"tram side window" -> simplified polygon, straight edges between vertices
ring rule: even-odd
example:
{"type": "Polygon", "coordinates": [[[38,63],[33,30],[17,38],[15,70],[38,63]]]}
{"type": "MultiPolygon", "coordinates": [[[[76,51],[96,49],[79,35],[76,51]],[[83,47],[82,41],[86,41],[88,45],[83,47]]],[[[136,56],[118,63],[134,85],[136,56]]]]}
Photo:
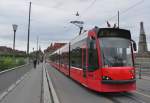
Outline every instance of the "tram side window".
{"type": "Polygon", "coordinates": [[[60,55],[60,64],[63,64],[63,56],[61,52],[60,55]]]}
{"type": "Polygon", "coordinates": [[[67,51],[68,52],[63,52],[61,56],[61,63],[67,66],[69,65],[69,52],[67,51]]]}
{"type": "Polygon", "coordinates": [[[82,64],[82,51],[80,47],[78,47],[74,48],[71,52],[71,66],[77,67],[81,68],[82,64]]]}
{"type": "Polygon", "coordinates": [[[59,63],[59,55],[60,54],[56,53],[55,58],[55,62],[58,63],[59,63]]]}
{"type": "MultiPolygon", "coordinates": [[[[84,66],[83,64],[82,66],[82,49],[84,44],[86,44],[87,40],[87,38],[84,39],[80,41],[75,43],[76,44],[71,45],[71,50],[70,54],[71,54],[70,58],[70,62],[71,66],[78,67],[79,68],[83,68],[83,66],[85,67],[85,63],[87,62],[84,62],[84,66]]],[[[84,57],[84,61],[86,61],[85,59],[84,57]]],[[[86,55],[85,56],[86,58],[86,55]]]]}
{"type": "Polygon", "coordinates": [[[56,53],[50,56],[50,60],[56,63],[57,63],[58,57],[58,55],[56,53]]]}
{"type": "Polygon", "coordinates": [[[49,60],[53,61],[54,63],[53,55],[51,55],[50,57],[49,55],[49,60]]]}
{"type": "Polygon", "coordinates": [[[98,69],[98,58],[96,46],[96,42],[95,39],[93,39],[89,41],[88,53],[89,55],[89,62],[88,65],[89,63],[88,68],[89,71],[93,71],[97,69],[98,69]]]}

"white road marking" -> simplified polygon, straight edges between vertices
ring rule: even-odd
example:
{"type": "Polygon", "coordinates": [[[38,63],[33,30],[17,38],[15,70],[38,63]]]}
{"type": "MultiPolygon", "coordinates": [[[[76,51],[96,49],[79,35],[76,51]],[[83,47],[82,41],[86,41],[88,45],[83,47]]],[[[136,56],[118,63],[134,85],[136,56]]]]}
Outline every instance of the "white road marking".
{"type": "Polygon", "coordinates": [[[19,84],[21,80],[19,80],[21,79],[17,80],[16,85],[19,84]]]}
{"type": "Polygon", "coordinates": [[[24,65],[19,66],[9,69],[5,70],[0,72],[0,74],[11,71],[12,70],[22,67],[26,65],[28,64],[26,64],[24,65]]]}
{"type": "Polygon", "coordinates": [[[0,95],[0,101],[9,93],[6,91],[4,92],[0,95]]]}
{"type": "Polygon", "coordinates": [[[8,88],[8,92],[9,92],[15,88],[16,87],[16,83],[14,84],[13,84],[8,88]]]}
{"type": "Polygon", "coordinates": [[[5,91],[0,95],[0,101],[2,101],[4,97],[10,93],[21,81],[25,79],[26,75],[27,77],[30,72],[31,71],[29,71],[25,74],[18,80],[13,84],[5,91]]]}

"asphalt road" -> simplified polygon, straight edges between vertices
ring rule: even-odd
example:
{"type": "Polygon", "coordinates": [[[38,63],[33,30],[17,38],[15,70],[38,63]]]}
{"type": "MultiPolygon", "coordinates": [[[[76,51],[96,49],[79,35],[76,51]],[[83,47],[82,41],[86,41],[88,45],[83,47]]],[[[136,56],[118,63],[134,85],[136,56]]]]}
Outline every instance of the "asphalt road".
{"type": "Polygon", "coordinates": [[[139,91],[150,96],[150,77],[145,78],[147,77],[142,77],[142,79],[139,79],[137,80],[138,90],[139,91]]]}
{"type": "Polygon", "coordinates": [[[8,90],[8,87],[18,80],[18,79],[30,70],[32,69],[32,65],[30,64],[28,65],[23,66],[25,67],[18,68],[14,70],[10,71],[0,74],[0,94],[3,93],[7,88],[8,90]]]}
{"type": "Polygon", "coordinates": [[[16,88],[15,88],[3,99],[1,103],[41,103],[41,96],[42,80],[42,64],[38,66],[37,69],[31,69],[31,70],[23,80],[24,81],[22,81],[18,84],[16,88]]]}
{"type": "Polygon", "coordinates": [[[150,81],[140,80],[138,78],[137,83],[138,87],[137,85],[138,90],[134,92],[116,93],[99,93],[91,91],[80,85],[71,79],[70,79],[55,69],[49,65],[47,63],[46,68],[48,69],[49,75],[51,79],[59,99],[61,102],[62,103],[150,103],[150,97],[149,93],[144,92],[139,90],[139,88],[142,89],[144,89],[148,91],[150,86],[150,81]]]}

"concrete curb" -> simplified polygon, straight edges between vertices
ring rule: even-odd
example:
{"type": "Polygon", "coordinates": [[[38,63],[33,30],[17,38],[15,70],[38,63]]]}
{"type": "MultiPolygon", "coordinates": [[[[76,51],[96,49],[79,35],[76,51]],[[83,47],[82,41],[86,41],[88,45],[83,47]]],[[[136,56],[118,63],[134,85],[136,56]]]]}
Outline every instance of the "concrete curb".
{"type": "Polygon", "coordinates": [[[0,74],[4,74],[3,73],[11,71],[18,68],[24,67],[24,66],[29,64],[26,64],[19,66],[9,69],[5,70],[0,72],[0,74]]]}
{"type": "Polygon", "coordinates": [[[44,70],[45,74],[44,74],[47,80],[47,84],[49,89],[49,97],[51,97],[51,101],[50,99],[51,102],[46,102],[46,101],[43,103],[60,103],[60,102],[57,95],[53,85],[50,77],[49,76],[47,69],[44,67],[44,70]]]}
{"type": "Polygon", "coordinates": [[[47,80],[46,72],[44,66],[43,69],[43,103],[52,103],[52,99],[50,93],[51,95],[49,88],[49,86],[47,80]]]}
{"type": "MultiPolygon", "coordinates": [[[[26,76],[29,76],[27,75],[31,72],[29,71],[25,74],[13,84],[5,91],[0,95],[0,102],[14,89],[18,86],[16,85],[19,85],[20,84],[22,80],[24,80],[26,76]]],[[[6,72],[7,72],[7,71],[6,70],[6,72]]]]}

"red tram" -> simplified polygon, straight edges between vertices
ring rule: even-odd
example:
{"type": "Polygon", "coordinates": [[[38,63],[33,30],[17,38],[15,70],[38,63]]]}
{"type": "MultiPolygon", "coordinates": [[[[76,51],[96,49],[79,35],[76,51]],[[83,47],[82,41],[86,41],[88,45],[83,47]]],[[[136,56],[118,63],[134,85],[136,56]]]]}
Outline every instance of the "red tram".
{"type": "Polygon", "coordinates": [[[95,28],[87,32],[78,36],[67,44],[61,48],[51,54],[50,55],[50,64],[71,78],[75,80],[80,83],[86,87],[95,91],[102,92],[124,92],[131,91],[136,89],[136,83],[134,62],[134,58],[133,51],[136,50],[136,46],[135,42],[131,39],[131,36],[130,31],[122,29],[114,28],[95,28]]]}

